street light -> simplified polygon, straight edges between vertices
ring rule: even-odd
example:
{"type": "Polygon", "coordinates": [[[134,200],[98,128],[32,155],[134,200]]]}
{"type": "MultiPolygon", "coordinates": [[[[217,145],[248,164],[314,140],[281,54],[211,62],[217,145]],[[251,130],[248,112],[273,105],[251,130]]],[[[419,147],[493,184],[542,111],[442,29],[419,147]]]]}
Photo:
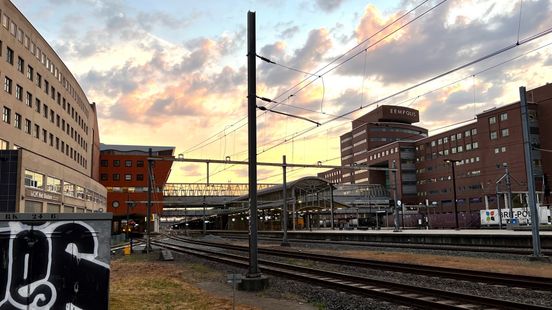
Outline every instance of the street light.
{"type": "Polygon", "coordinates": [[[453,190],[453,198],[454,206],[455,218],[456,230],[459,230],[458,212],[457,207],[456,185],[455,180],[455,168],[456,162],[458,162],[461,160],[451,159],[445,159],[444,161],[451,164],[452,168],[452,172],[453,190]]]}

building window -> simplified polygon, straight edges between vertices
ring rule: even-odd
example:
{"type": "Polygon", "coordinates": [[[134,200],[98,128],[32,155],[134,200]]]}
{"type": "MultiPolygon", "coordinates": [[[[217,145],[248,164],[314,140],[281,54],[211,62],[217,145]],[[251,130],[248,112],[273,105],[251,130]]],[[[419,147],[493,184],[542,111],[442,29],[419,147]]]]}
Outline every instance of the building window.
{"type": "Polygon", "coordinates": [[[114,160],[113,163],[114,168],[115,167],[119,167],[120,165],[120,160],[114,160]]]}
{"type": "Polygon", "coordinates": [[[20,57],[18,57],[17,69],[20,73],[24,73],[24,60],[20,57]]]}
{"type": "Polygon", "coordinates": [[[46,186],[46,190],[50,192],[62,193],[61,192],[61,180],[52,177],[48,177],[47,179],[46,186]]]}
{"type": "Polygon", "coordinates": [[[477,130],[478,129],[474,128],[472,129],[471,130],[471,134],[472,136],[477,134],[477,130]]]}
{"type": "Polygon", "coordinates": [[[502,147],[501,148],[501,152],[506,152],[506,147],[504,146],[502,147]]]}
{"type": "Polygon", "coordinates": [[[25,178],[24,182],[26,187],[31,187],[35,188],[42,189],[44,184],[44,176],[41,174],[32,171],[26,170],[25,171],[25,178]]]}
{"type": "Polygon", "coordinates": [[[29,107],[33,108],[32,107],[32,94],[28,92],[26,92],[25,104],[29,107]]]}
{"type": "Polygon", "coordinates": [[[25,123],[24,128],[25,133],[30,134],[31,134],[31,121],[29,119],[25,119],[25,123]]]}
{"type": "Polygon", "coordinates": [[[502,137],[506,137],[509,136],[509,130],[507,127],[506,129],[502,129],[501,132],[502,137]]]}
{"type": "Polygon", "coordinates": [[[494,151],[495,155],[496,154],[500,153],[500,148],[495,148],[494,151]]]}
{"type": "Polygon", "coordinates": [[[478,147],[478,142],[474,142],[473,141],[472,146],[473,149],[477,149],[478,147]]]}
{"type": "Polygon", "coordinates": [[[144,175],[142,174],[137,174],[136,179],[138,181],[143,181],[144,179],[144,175]]]}
{"type": "Polygon", "coordinates": [[[503,113],[501,114],[500,115],[500,121],[506,121],[508,119],[508,115],[507,113],[503,113]]]}
{"type": "Polygon", "coordinates": [[[16,113],[15,114],[14,123],[14,127],[20,129],[21,129],[22,118],[20,114],[16,113]]]}
{"type": "Polygon", "coordinates": [[[9,149],[9,145],[7,141],[0,139],[0,150],[7,150],[9,149]]]}
{"type": "Polygon", "coordinates": [[[448,143],[448,137],[449,136],[443,138],[443,143],[448,143]]]}
{"type": "Polygon", "coordinates": [[[466,144],[466,151],[468,151],[472,149],[472,144],[466,144]]]}
{"type": "Polygon", "coordinates": [[[6,61],[12,65],[13,65],[14,59],[14,53],[12,49],[8,47],[7,46],[6,61]]]}
{"type": "Polygon", "coordinates": [[[3,114],[2,116],[3,122],[10,124],[11,120],[11,110],[8,108],[4,106],[3,109],[3,114]]]}
{"type": "Polygon", "coordinates": [[[27,68],[27,78],[32,81],[33,81],[34,75],[34,70],[32,66],[31,68],[30,64],[27,68]]]}
{"type": "Polygon", "coordinates": [[[496,131],[492,131],[490,134],[490,139],[492,140],[496,140],[497,138],[497,133],[496,131]]]}
{"type": "Polygon", "coordinates": [[[108,167],[108,160],[101,160],[101,167],[108,167]]]}
{"type": "Polygon", "coordinates": [[[461,145],[459,145],[457,149],[459,153],[460,152],[463,152],[463,146],[461,145]]]}
{"type": "Polygon", "coordinates": [[[436,146],[436,141],[431,141],[431,145],[432,147],[436,146]]]}
{"type": "Polygon", "coordinates": [[[41,101],[37,98],[35,98],[35,111],[38,113],[42,112],[41,111],[41,101]]]}
{"type": "Polygon", "coordinates": [[[103,181],[107,181],[108,179],[108,174],[102,173],[101,176],[101,180],[103,181]]]}
{"type": "Polygon", "coordinates": [[[43,142],[46,143],[47,143],[47,134],[48,134],[46,129],[42,129],[43,138],[43,142]]]}
{"type": "Polygon", "coordinates": [[[22,101],[22,97],[23,89],[20,85],[16,85],[16,91],[15,96],[17,100],[22,101]]]}
{"type": "Polygon", "coordinates": [[[125,167],[132,167],[132,160],[125,160],[125,167]]]}
{"type": "Polygon", "coordinates": [[[40,126],[38,124],[34,124],[34,137],[37,139],[41,138],[40,137],[40,126]]]}
{"type": "Polygon", "coordinates": [[[125,181],[131,181],[132,179],[132,175],[130,174],[125,174],[125,181]]]}
{"type": "Polygon", "coordinates": [[[136,166],[139,167],[144,167],[144,161],[142,160],[138,160],[136,166]]]}
{"type": "Polygon", "coordinates": [[[450,138],[451,141],[455,141],[456,140],[456,136],[455,135],[451,135],[450,138]]]}
{"type": "Polygon", "coordinates": [[[115,181],[119,181],[120,179],[120,175],[118,174],[113,174],[112,176],[112,180],[115,181]]]}
{"type": "Polygon", "coordinates": [[[36,86],[40,88],[42,87],[42,77],[38,72],[36,75],[36,86]]]}
{"type": "Polygon", "coordinates": [[[496,117],[494,116],[492,117],[490,117],[489,120],[489,124],[495,124],[496,122],[496,117]]]}
{"type": "Polygon", "coordinates": [[[462,133],[457,133],[456,136],[457,140],[461,139],[462,137],[462,133]]]}
{"type": "Polygon", "coordinates": [[[6,77],[5,76],[4,89],[6,92],[11,94],[12,92],[12,80],[10,78],[6,77]]]}

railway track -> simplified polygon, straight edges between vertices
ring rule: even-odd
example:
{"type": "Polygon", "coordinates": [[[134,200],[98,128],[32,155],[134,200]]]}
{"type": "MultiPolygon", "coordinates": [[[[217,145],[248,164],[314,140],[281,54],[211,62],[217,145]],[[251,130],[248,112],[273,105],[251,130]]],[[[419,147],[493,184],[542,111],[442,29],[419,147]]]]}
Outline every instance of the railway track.
{"type": "MultiPolygon", "coordinates": [[[[528,255],[532,254],[533,250],[529,248],[514,248],[500,247],[478,246],[441,245],[411,243],[389,242],[357,241],[344,241],[328,240],[306,239],[288,239],[289,242],[296,243],[309,243],[320,244],[343,245],[366,247],[376,247],[397,248],[406,249],[429,250],[455,251],[489,253],[524,255],[528,255]]],[[[219,232],[218,236],[231,239],[248,239],[248,235],[240,234],[220,234],[219,232]]],[[[258,240],[277,242],[281,242],[282,238],[267,237],[259,236],[258,240]]],[[[552,256],[552,249],[542,249],[542,254],[552,256]]]]}
{"type": "MultiPolygon", "coordinates": [[[[490,272],[432,266],[428,266],[412,264],[362,259],[318,254],[301,252],[293,252],[284,250],[268,249],[259,248],[259,253],[264,254],[299,259],[304,259],[317,261],[345,266],[350,266],[415,274],[440,277],[473,282],[479,282],[506,286],[527,288],[552,291],[552,279],[548,278],[490,272]]],[[[210,242],[176,237],[169,237],[172,239],[184,242],[227,249],[237,251],[245,252],[249,251],[248,247],[210,242]]]]}
{"type": "MultiPolygon", "coordinates": [[[[304,267],[265,260],[259,260],[259,265],[263,272],[337,290],[351,293],[362,296],[367,296],[378,299],[382,299],[401,304],[424,309],[522,309],[526,310],[549,309],[545,307],[502,300],[435,289],[371,279],[359,276],[304,267]]],[[[245,268],[249,265],[248,257],[232,254],[218,252],[202,248],[179,245],[159,240],[151,242],[158,246],[172,250],[176,252],[198,256],[210,260],[245,268]]]]}

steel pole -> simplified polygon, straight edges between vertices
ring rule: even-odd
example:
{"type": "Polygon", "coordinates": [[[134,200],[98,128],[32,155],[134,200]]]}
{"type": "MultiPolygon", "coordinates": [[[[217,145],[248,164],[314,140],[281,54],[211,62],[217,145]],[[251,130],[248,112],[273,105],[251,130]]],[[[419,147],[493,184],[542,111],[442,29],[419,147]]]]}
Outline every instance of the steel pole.
{"type": "Polygon", "coordinates": [[[153,162],[151,158],[152,158],[152,148],[149,148],[148,153],[149,154],[148,161],[148,185],[147,206],[146,227],[147,231],[146,238],[146,245],[145,250],[147,254],[151,250],[150,233],[150,220],[151,216],[152,192],[152,166],[153,162]]]}
{"type": "Polygon", "coordinates": [[[397,202],[397,181],[396,172],[395,167],[396,169],[396,163],[394,159],[392,165],[393,171],[392,169],[394,181],[394,189],[393,193],[394,197],[394,232],[400,232],[400,225],[399,210],[399,206],[397,202]]]}
{"type": "Polygon", "coordinates": [[[283,172],[283,203],[281,224],[283,232],[283,239],[281,245],[282,246],[288,246],[290,245],[287,238],[287,229],[288,219],[287,198],[287,190],[286,169],[286,155],[283,155],[282,159],[283,161],[283,166],[282,164],[283,172]]]}
{"type": "Polygon", "coordinates": [[[529,119],[525,87],[520,87],[519,91],[520,93],[520,100],[522,120],[523,138],[524,142],[525,160],[526,173],[528,186],[528,203],[530,207],[531,213],[532,236],[533,254],[534,257],[542,256],[539,229],[539,216],[536,204],[534,177],[533,173],[532,148],[530,140],[529,127],[529,119]]]}
{"type": "Polygon", "coordinates": [[[333,199],[334,201],[333,192],[333,187],[330,183],[329,188],[330,186],[330,206],[331,224],[331,229],[333,230],[335,229],[334,224],[334,210],[333,199]]]}
{"type": "Polygon", "coordinates": [[[513,207],[512,192],[511,187],[510,174],[509,169],[507,164],[505,168],[506,179],[507,191],[508,191],[507,196],[508,194],[507,202],[508,200],[509,218],[509,222],[512,223],[513,217],[513,207]]]}
{"type": "Polygon", "coordinates": [[[249,189],[249,205],[250,209],[249,228],[249,268],[246,277],[251,278],[257,278],[262,276],[258,267],[257,228],[257,160],[256,150],[257,146],[256,135],[256,33],[255,12],[248,12],[248,30],[247,41],[248,51],[247,55],[248,63],[247,67],[248,71],[248,167],[249,189]]]}
{"type": "Polygon", "coordinates": [[[456,161],[452,160],[454,161],[451,161],[452,168],[452,172],[453,190],[454,207],[455,217],[455,222],[456,230],[460,230],[459,225],[458,215],[457,202],[456,186],[455,173],[455,163],[456,161]]]}

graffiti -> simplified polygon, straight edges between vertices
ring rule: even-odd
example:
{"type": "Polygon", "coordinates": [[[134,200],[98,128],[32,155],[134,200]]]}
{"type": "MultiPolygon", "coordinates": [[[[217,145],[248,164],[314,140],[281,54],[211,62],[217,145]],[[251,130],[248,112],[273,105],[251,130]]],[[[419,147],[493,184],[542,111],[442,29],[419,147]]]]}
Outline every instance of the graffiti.
{"type": "Polygon", "coordinates": [[[35,223],[27,222],[10,221],[8,226],[0,227],[0,310],[9,309],[107,309],[108,301],[109,267],[107,263],[98,260],[98,237],[94,229],[89,225],[81,221],[68,221],[35,223]]]}

